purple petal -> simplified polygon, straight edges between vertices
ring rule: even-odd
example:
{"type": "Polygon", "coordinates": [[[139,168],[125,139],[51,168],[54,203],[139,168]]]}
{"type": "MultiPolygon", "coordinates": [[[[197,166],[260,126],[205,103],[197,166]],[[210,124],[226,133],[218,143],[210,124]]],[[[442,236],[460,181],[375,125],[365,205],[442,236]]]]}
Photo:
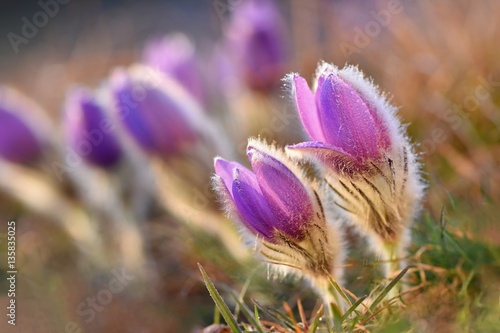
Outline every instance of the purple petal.
{"type": "Polygon", "coordinates": [[[109,128],[110,121],[100,106],[93,100],[91,92],[81,88],[73,91],[69,94],[65,109],[65,126],[66,136],[72,148],[86,160],[96,165],[104,167],[109,167],[117,163],[122,154],[122,151],[115,133],[111,132],[109,128]]]}
{"type": "Polygon", "coordinates": [[[263,235],[267,240],[272,239],[274,230],[273,223],[275,219],[260,188],[255,175],[246,168],[236,168],[234,171],[234,180],[232,190],[233,198],[242,220],[251,231],[263,235]]]}
{"type": "Polygon", "coordinates": [[[131,135],[145,150],[167,156],[180,152],[185,144],[193,142],[197,139],[197,135],[184,114],[190,110],[184,110],[171,94],[166,85],[155,86],[146,80],[131,78],[127,72],[118,72],[112,77],[111,84],[120,114],[120,118],[131,135]]]}
{"type": "Polygon", "coordinates": [[[373,158],[379,157],[380,153],[377,145],[378,141],[377,126],[366,104],[359,95],[352,87],[331,72],[318,87],[316,94],[316,100],[325,138],[325,142],[336,147],[341,147],[342,149],[358,159],[373,158]]]}
{"type": "Polygon", "coordinates": [[[147,124],[141,111],[137,99],[133,94],[133,85],[125,70],[116,70],[113,74],[110,80],[110,86],[113,93],[118,114],[118,116],[129,133],[144,150],[153,151],[156,147],[152,134],[149,130],[147,124]]]}
{"type": "Polygon", "coordinates": [[[221,158],[216,158],[214,164],[216,173],[225,185],[227,191],[235,205],[237,210],[235,213],[239,216],[241,220],[250,231],[255,234],[259,234],[270,240],[273,234],[272,222],[274,218],[263,196],[256,179],[255,175],[245,167],[236,162],[227,161],[221,158]]]}
{"type": "MultiPolygon", "coordinates": [[[[378,138],[377,143],[378,147],[384,149],[388,149],[391,145],[391,139],[387,128],[380,116],[375,110],[374,107],[367,102],[368,107],[369,111],[375,122],[377,130],[377,136],[378,138]]],[[[364,97],[360,94],[362,97],[364,101],[368,101],[364,97]]]]}
{"type": "Polygon", "coordinates": [[[42,149],[42,145],[30,127],[18,116],[8,110],[4,110],[0,104],[0,157],[1,157],[12,162],[21,163],[26,163],[34,160],[40,156],[42,149]]]}
{"type": "Polygon", "coordinates": [[[197,136],[187,118],[184,114],[188,110],[183,110],[166,92],[155,88],[145,90],[145,98],[139,102],[140,108],[140,112],[142,113],[148,128],[152,135],[158,152],[166,155],[178,153],[183,145],[195,141],[197,136]]]}
{"type": "Polygon", "coordinates": [[[368,166],[359,161],[354,157],[339,147],[335,147],[321,142],[315,142],[311,141],[309,142],[305,142],[294,145],[288,146],[286,148],[294,151],[295,153],[300,152],[321,162],[325,167],[334,169],[337,172],[341,172],[350,175],[367,170],[368,166]]]}
{"type": "Polygon", "coordinates": [[[247,152],[261,189],[275,218],[276,228],[288,235],[296,239],[301,239],[305,237],[304,228],[310,221],[313,215],[313,207],[308,193],[304,186],[291,170],[282,163],[273,157],[256,149],[256,148],[249,146],[247,152]]]}
{"type": "Polygon", "coordinates": [[[314,140],[321,141],[325,140],[314,96],[305,79],[304,79],[298,75],[294,75],[292,79],[293,91],[296,105],[301,121],[309,136],[314,140]]]}
{"type": "MultiPolygon", "coordinates": [[[[232,197],[232,189],[233,177],[234,169],[238,168],[241,169],[247,169],[239,163],[226,160],[217,156],[214,161],[215,173],[222,179],[224,184],[232,197]]],[[[251,172],[248,170],[247,168],[248,172],[251,172]]]]}

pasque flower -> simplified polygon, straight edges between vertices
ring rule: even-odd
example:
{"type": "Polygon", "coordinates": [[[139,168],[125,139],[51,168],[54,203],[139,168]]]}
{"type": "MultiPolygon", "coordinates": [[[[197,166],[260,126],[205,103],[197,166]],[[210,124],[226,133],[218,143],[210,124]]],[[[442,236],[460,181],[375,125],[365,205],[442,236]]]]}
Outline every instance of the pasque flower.
{"type": "Polygon", "coordinates": [[[252,89],[265,90],[277,85],[287,68],[287,42],[288,38],[283,20],[275,3],[269,0],[250,0],[244,2],[235,9],[230,23],[226,28],[227,41],[229,50],[235,61],[237,67],[240,71],[245,81],[252,89]]]}
{"type": "Polygon", "coordinates": [[[145,45],[142,57],[143,63],[156,69],[176,80],[204,106],[207,98],[201,70],[195,51],[195,47],[185,34],[177,33],[159,38],[152,39],[145,45]]]}
{"type": "Polygon", "coordinates": [[[177,154],[197,140],[198,136],[195,123],[201,121],[195,117],[200,113],[199,107],[187,93],[173,80],[145,66],[136,65],[128,69],[116,69],[112,75],[109,84],[117,115],[127,131],[144,150],[164,157],[177,154]]]}
{"type": "Polygon", "coordinates": [[[82,87],[78,87],[70,91],[68,94],[64,110],[64,127],[66,139],[71,148],[79,154],[87,161],[95,165],[103,167],[109,167],[115,165],[120,159],[122,152],[116,133],[115,126],[111,123],[111,119],[107,116],[102,106],[97,101],[90,90],[82,87]]]}
{"type": "Polygon", "coordinates": [[[214,182],[216,190],[230,217],[244,225],[243,231],[259,244],[258,248],[261,254],[275,263],[297,268],[313,281],[331,274],[337,278],[341,275],[340,265],[343,255],[341,238],[333,223],[327,223],[328,215],[322,203],[322,193],[320,189],[310,184],[295,165],[289,161],[282,152],[260,141],[251,139],[248,145],[247,152],[253,172],[240,164],[219,158],[215,158],[215,171],[214,182]]]}
{"type": "MultiPolygon", "coordinates": [[[[396,110],[369,80],[355,67],[349,66],[341,70],[329,64],[321,64],[318,69],[313,92],[302,77],[296,74],[289,75],[288,80],[293,90],[293,95],[302,124],[312,141],[305,142],[287,147],[287,151],[291,156],[308,159],[318,163],[323,167],[326,179],[333,192],[334,198],[333,203],[340,214],[347,220],[354,223],[364,233],[369,236],[372,246],[384,260],[394,260],[403,255],[403,250],[407,240],[407,232],[409,223],[419,207],[424,187],[419,174],[419,163],[404,129],[396,116],[396,110]]],[[[390,275],[399,265],[395,264],[386,266],[386,274],[390,275]]]]}
{"type": "Polygon", "coordinates": [[[13,162],[20,163],[27,163],[36,160],[41,154],[45,143],[40,132],[35,128],[35,124],[30,120],[35,117],[32,108],[36,107],[22,95],[7,87],[0,87],[0,158],[13,162]]]}

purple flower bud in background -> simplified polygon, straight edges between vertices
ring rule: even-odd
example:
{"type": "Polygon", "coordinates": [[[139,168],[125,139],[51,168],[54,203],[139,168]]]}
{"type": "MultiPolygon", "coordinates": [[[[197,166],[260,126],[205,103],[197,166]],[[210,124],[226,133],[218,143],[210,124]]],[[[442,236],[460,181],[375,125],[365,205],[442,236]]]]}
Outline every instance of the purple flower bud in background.
{"type": "Polygon", "coordinates": [[[13,162],[20,163],[26,163],[31,162],[40,157],[44,144],[39,134],[30,122],[31,102],[27,101],[25,97],[7,87],[0,87],[0,158],[13,162]]]}
{"type": "Polygon", "coordinates": [[[308,191],[290,169],[274,157],[256,147],[249,145],[247,152],[254,172],[235,162],[229,162],[217,157],[215,161],[215,167],[216,173],[223,182],[237,210],[237,214],[245,225],[255,234],[259,234],[267,240],[271,241],[276,237],[275,232],[280,232],[295,240],[302,240],[305,236],[305,230],[313,219],[314,210],[308,191]]]}
{"type": "Polygon", "coordinates": [[[287,52],[289,38],[284,21],[278,9],[273,1],[265,0],[249,0],[236,7],[230,23],[225,30],[230,54],[234,57],[235,64],[249,87],[258,90],[267,90],[278,85],[287,68],[288,57],[287,52]]]}
{"type": "Polygon", "coordinates": [[[64,110],[64,128],[66,140],[72,149],[73,149],[87,161],[95,165],[103,167],[109,167],[115,165],[120,159],[122,152],[117,136],[113,129],[111,120],[106,114],[99,103],[95,99],[91,91],[85,88],[80,87],[71,90],[68,94],[64,110]]]}
{"type": "Polygon", "coordinates": [[[176,33],[160,38],[153,39],[146,44],[143,51],[142,59],[143,63],[154,68],[175,79],[203,105],[206,105],[207,99],[201,69],[195,51],[195,47],[185,35],[180,33],[176,33]]]}
{"type": "Polygon", "coordinates": [[[179,153],[187,146],[195,142],[199,138],[194,128],[194,119],[200,111],[198,105],[189,94],[173,80],[149,68],[136,65],[128,70],[118,68],[112,75],[109,83],[118,116],[127,131],[140,146],[147,151],[158,154],[164,157],[179,153]]]}

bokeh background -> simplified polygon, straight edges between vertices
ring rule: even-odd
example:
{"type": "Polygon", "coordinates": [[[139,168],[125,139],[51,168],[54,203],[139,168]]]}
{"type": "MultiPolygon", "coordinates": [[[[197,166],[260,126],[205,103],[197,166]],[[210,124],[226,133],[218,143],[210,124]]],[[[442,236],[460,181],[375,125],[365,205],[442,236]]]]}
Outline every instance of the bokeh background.
{"type": "MultiPolygon", "coordinates": [[[[411,313],[403,315],[419,331],[453,332],[460,331],[494,332],[500,326],[498,314],[489,314],[486,309],[499,309],[500,185],[500,37],[500,2],[494,0],[468,1],[463,0],[337,1],[276,1],[284,22],[283,47],[287,56],[274,73],[272,84],[258,87],[238,72],[238,61],[224,43],[231,31],[232,16],[248,0],[172,1],[72,1],[59,5],[59,11],[16,53],[7,36],[11,32],[20,34],[23,17],[31,18],[41,7],[35,2],[1,1],[0,8],[0,82],[15,88],[37,102],[46,112],[54,124],[54,137],[60,138],[62,109],[67,91],[75,83],[98,87],[116,66],[128,66],[140,60],[144,45],[150,38],[176,32],[183,32],[194,43],[209,102],[202,106],[225,134],[221,136],[241,159],[246,137],[260,135],[281,144],[299,142],[303,137],[286,89],[278,78],[293,70],[310,80],[320,59],[337,65],[356,64],[390,96],[420,153],[428,189],[422,215],[414,224],[420,225],[419,242],[425,242],[428,225],[438,226],[443,211],[449,232],[457,237],[467,237],[482,246],[469,248],[476,264],[468,265],[458,259],[447,267],[449,274],[416,295],[411,313]],[[464,292],[482,296],[474,299],[485,306],[466,304],[459,294],[470,272],[474,272],[474,290],[464,292]],[[277,117],[286,121],[279,131],[269,125],[277,117]],[[475,255],[482,250],[498,254],[475,255]]],[[[174,200],[170,196],[155,195],[143,220],[137,222],[147,260],[134,279],[88,322],[76,311],[81,303],[98,294],[121,268],[119,254],[103,254],[107,259],[100,267],[82,257],[68,232],[48,214],[41,214],[0,189],[1,242],[5,245],[7,220],[17,222],[17,324],[15,328],[0,320],[0,332],[174,332],[190,332],[210,325],[214,319],[214,306],[201,280],[196,263],[201,262],[212,279],[240,290],[257,266],[257,274],[250,284],[251,296],[278,308],[285,299],[292,305],[300,297],[311,313],[316,299],[300,281],[267,279],[265,266],[253,261],[231,240],[220,240],[222,231],[191,222],[190,208],[203,216],[206,209],[217,223],[232,225],[223,217],[202,176],[202,185],[180,181],[186,189],[187,207],[181,213],[162,201],[174,200]],[[209,203],[196,206],[196,185],[209,203]]],[[[99,224],[99,236],[106,243],[108,238],[107,219],[79,199],[77,186],[69,181],[55,183],[62,196],[82,209],[92,223],[99,224]]],[[[176,163],[150,161],[148,155],[142,159],[154,167],[143,171],[150,174],[154,186],[175,193],[178,184],[162,178],[176,172],[191,159],[176,163]]],[[[353,290],[362,290],[361,282],[373,275],[364,258],[352,258],[349,262],[353,290]]],[[[27,168],[36,171],[34,178],[47,172],[52,157],[27,168]]],[[[2,275],[1,309],[5,309],[7,284],[2,275]]],[[[2,244],[0,267],[5,272],[6,250],[2,244]]],[[[35,191],[39,188],[28,182],[22,185],[35,191]]]]}

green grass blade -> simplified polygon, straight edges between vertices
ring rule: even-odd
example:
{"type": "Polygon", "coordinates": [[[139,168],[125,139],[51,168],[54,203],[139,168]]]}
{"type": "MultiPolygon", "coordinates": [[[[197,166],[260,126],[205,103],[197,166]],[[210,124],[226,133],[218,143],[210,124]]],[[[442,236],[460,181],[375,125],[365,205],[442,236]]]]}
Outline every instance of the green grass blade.
{"type": "Polygon", "coordinates": [[[378,305],[382,301],[392,288],[394,288],[396,285],[406,273],[411,266],[412,265],[409,265],[402,270],[384,289],[381,293],[374,301],[370,306],[370,310],[373,311],[378,305]]]}
{"type": "Polygon", "coordinates": [[[266,315],[280,325],[293,331],[295,330],[295,326],[291,322],[286,316],[278,311],[273,309],[269,309],[260,304],[259,302],[254,299],[252,299],[253,302],[261,312],[265,313],[266,315]]]}
{"type": "Polygon", "coordinates": [[[346,311],[342,317],[342,321],[343,321],[348,318],[348,317],[352,312],[356,310],[356,309],[368,296],[366,295],[360,298],[346,311]]]}
{"type": "Polygon", "coordinates": [[[446,226],[445,211],[444,205],[441,210],[440,217],[440,226],[442,230],[445,230],[446,226]]]}
{"type": "Polygon", "coordinates": [[[348,297],[342,289],[334,279],[330,276],[328,276],[328,280],[329,282],[341,297],[346,301],[349,306],[352,306],[352,303],[348,297]]]}
{"type": "Polygon", "coordinates": [[[460,254],[469,264],[474,264],[474,263],[467,254],[466,252],[449,233],[445,231],[444,234],[446,241],[452,244],[453,246],[460,254]]]}
{"type": "Polygon", "coordinates": [[[198,266],[210,295],[214,301],[218,309],[233,333],[242,333],[237,323],[235,318],[222,298],[206,273],[202,266],[198,262],[198,266]]]}
{"type": "MultiPolygon", "coordinates": [[[[239,295],[238,299],[242,302],[246,293],[247,292],[251,282],[255,276],[257,272],[259,267],[256,267],[250,274],[246,280],[239,294],[239,295]]],[[[235,317],[238,318],[239,310],[240,312],[240,307],[238,303],[237,302],[234,313],[235,313],[235,317]]]]}
{"type": "Polygon", "coordinates": [[[256,316],[250,309],[249,309],[247,305],[243,303],[235,293],[231,291],[228,291],[233,300],[237,303],[239,308],[253,327],[255,328],[258,333],[264,333],[264,329],[261,324],[258,318],[258,312],[256,316]]]}
{"type": "Polygon", "coordinates": [[[462,287],[458,295],[464,297],[467,295],[467,291],[472,280],[476,273],[475,271],[471,271],[466,279],[462,284],[462,287]]]}
{"type": "Polygon", "coordinates": [[[323,311],[324,307],[322,305],[319,310],[317,312],[313,320],[309,329],[308,333],[316,333],[316,331],[318,328],[320,321],[322,314],[323,316],[323,311]]]}
{"type": "Polygon", "coordinates": [[[216,324],[220,324],[220,312],[218,308],[219,307],[216,307],[214,312],[214,316],[213,323],[216,324]]]}
{"type": "Polygon", "coordinates": [[[440,239],[441,245],[445,254],[447,253],[446,240],[445,242],[446,227],[445,210],[444,206],[443,206],[441,211],[439,225],[440,223],[440,239]]]}
{"type": "Polygon", "coordinates": [[[333,317],[332,319],[333,319],[334,330],[337,332],[341,332],[342,330],[342,313],[340,309],[337,304],[334,303],[330,303],[330,307],[331,313],[333,317]]]}

